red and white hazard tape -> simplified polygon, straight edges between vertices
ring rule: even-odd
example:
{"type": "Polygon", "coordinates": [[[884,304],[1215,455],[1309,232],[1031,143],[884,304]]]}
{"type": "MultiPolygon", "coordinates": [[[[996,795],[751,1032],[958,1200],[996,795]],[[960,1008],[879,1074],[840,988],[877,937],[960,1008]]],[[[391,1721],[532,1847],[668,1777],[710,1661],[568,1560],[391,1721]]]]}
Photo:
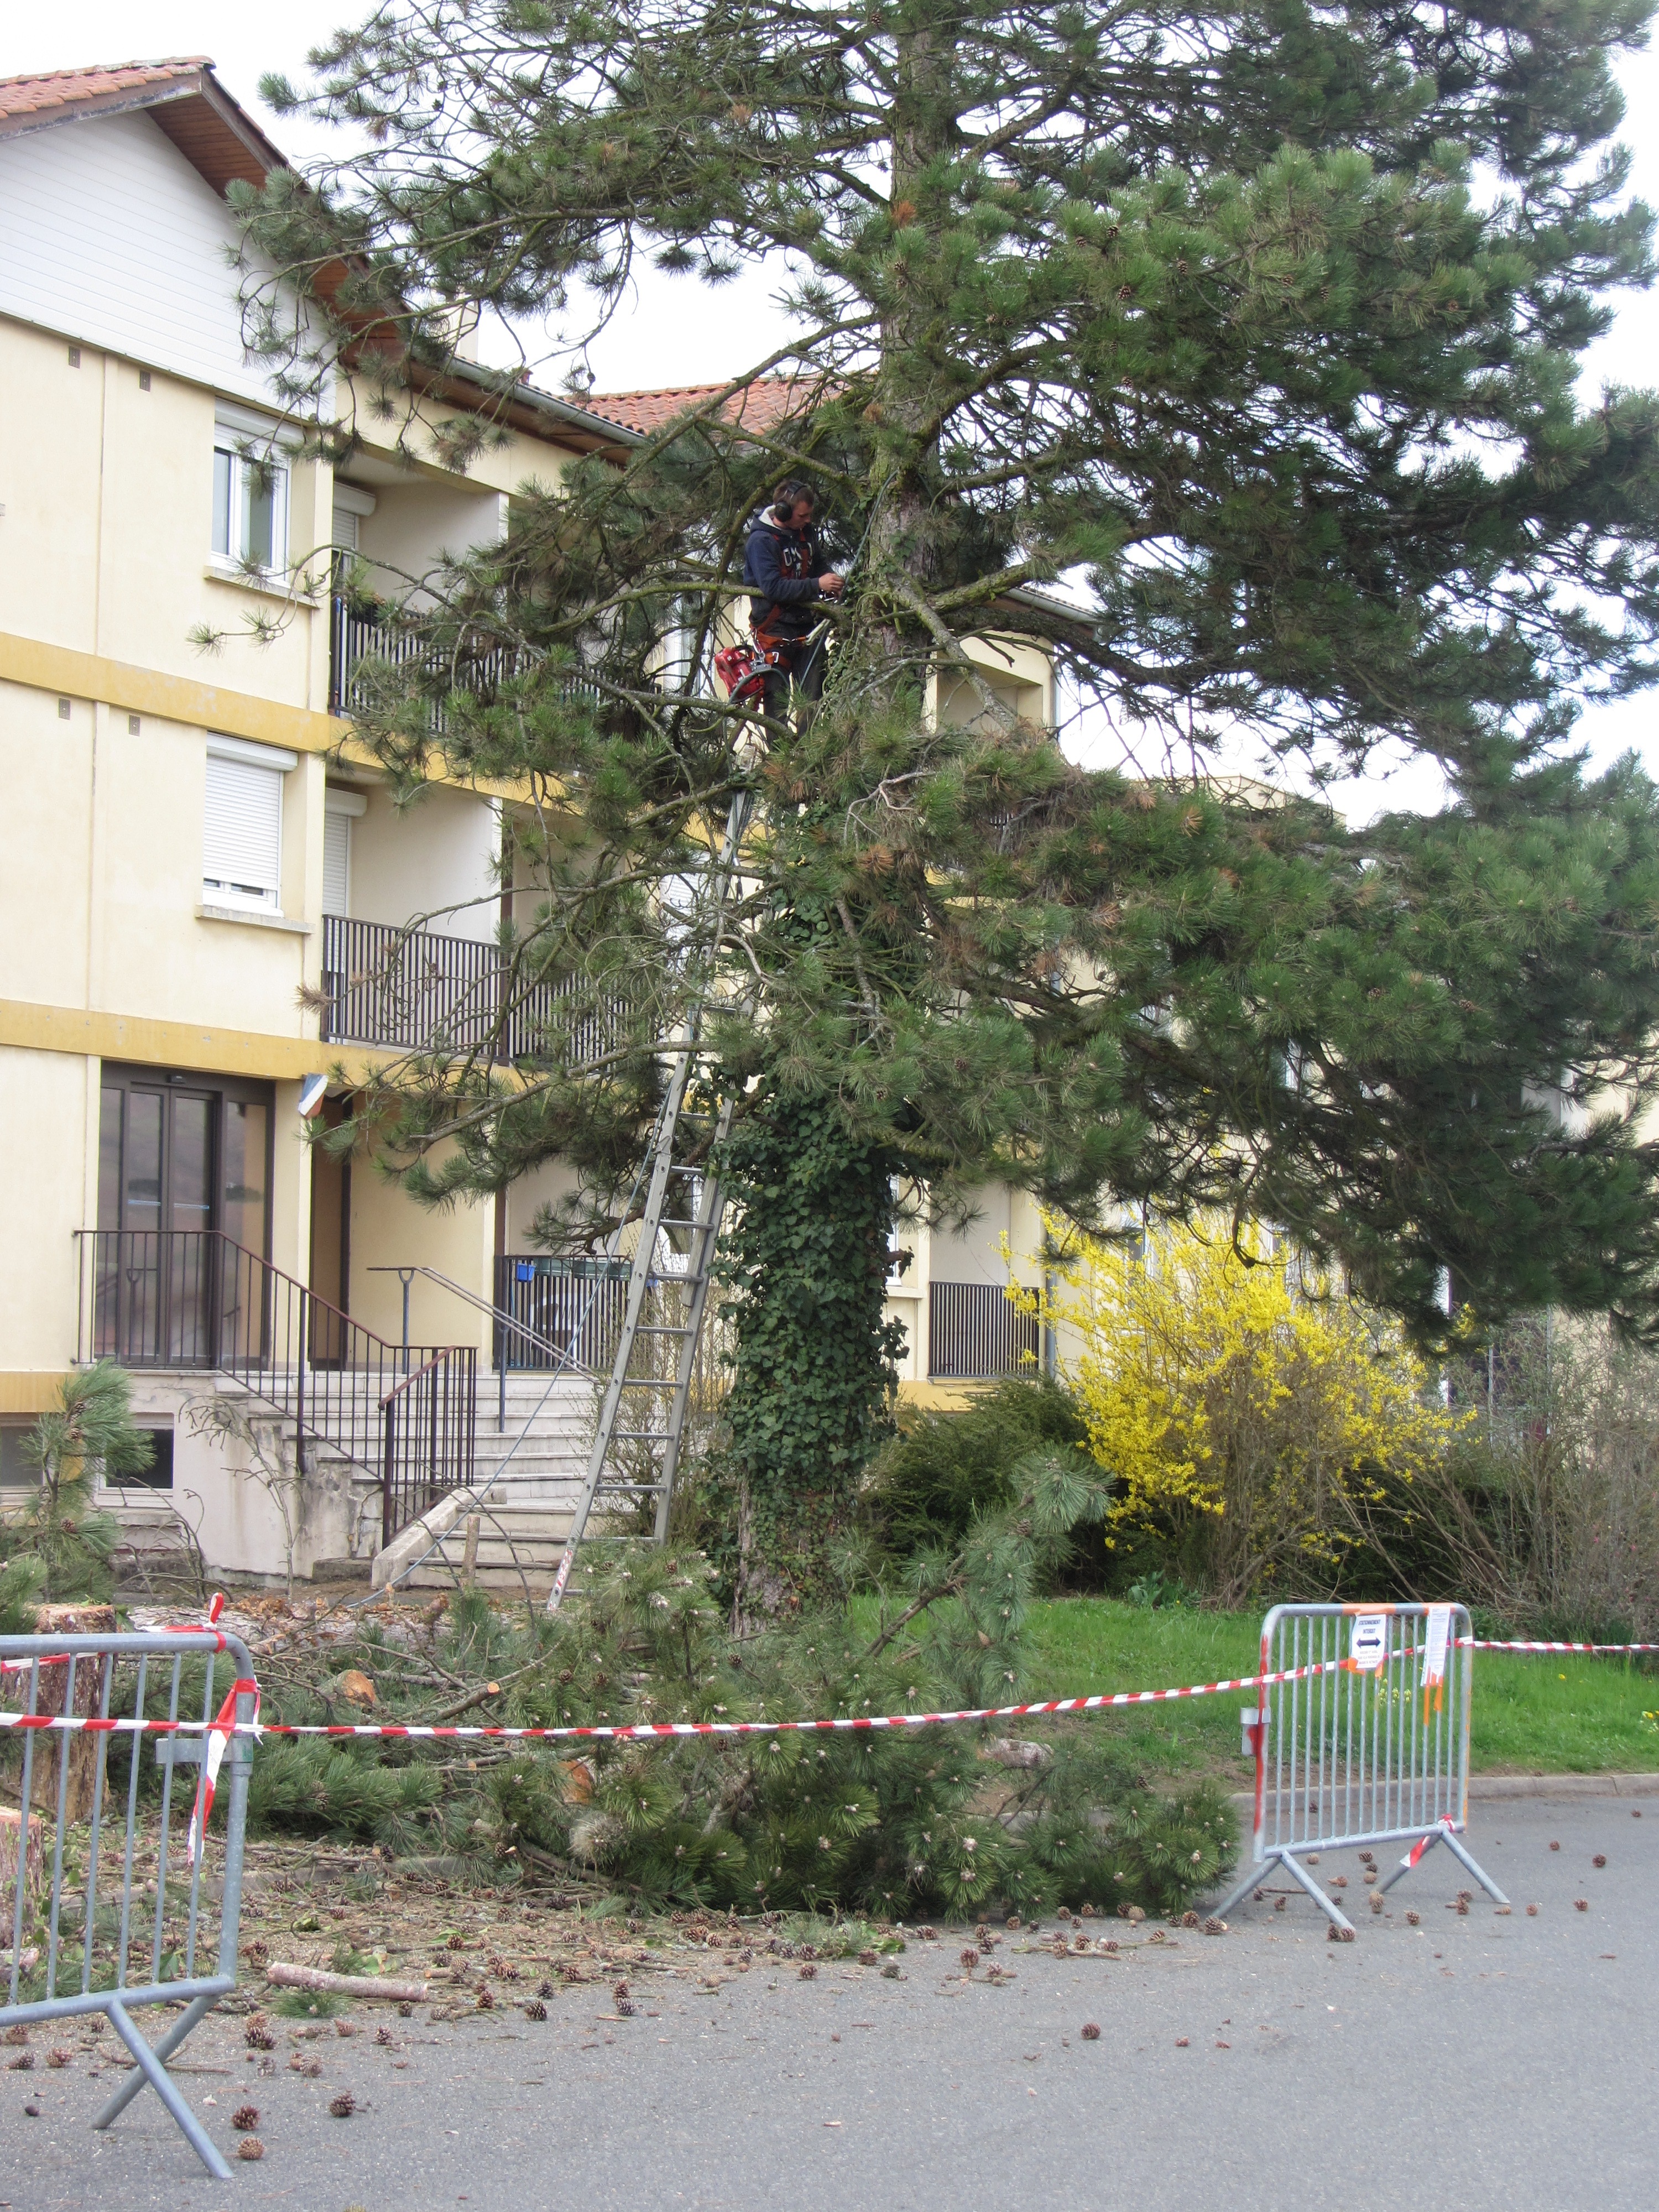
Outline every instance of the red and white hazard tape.
{"type": "MultiPolygon", "coordinates": [[[[785,1720],[674,1722],[550,1726],[476,1724],[237,1723],[232,1716],[239,1691],[258,1696],[257,1683],[238,1682],[213,1721],[0,1712],[0,1729],[80,1731],[92,1733],[208,1734],[213,1767],[217,1770],[225,1741],[233,1735],[328,1738],[462,1741],[650,1741],[701,1736],[731,1737],[815,1732],[872,1732],[1120,1709],[1255,1689],[1342,1670],[1348,1662],[1335,1659],[1288,1669],[1177,1687],[1019,1703],[1000,1707],[785,1720]]],[[[1525,1652],[1601,1654],[1659,1651],[1659,1644],[1613,1644],[1462,1638],[1461,1648],[1525,1652]]]]}
{"type": "Polygon", "coordinates": [[[330,1724],[239,1723],[227,1718],[235,1692],[216,1720],[207,1721],[0,1713],[0,1729],[59,1729],[100,1733],[193,1733],[358,1739],[563,1741],[568,1740],[651,1741],[683,1737],[752,1735],[820,1732],[867,1732],[1098,1711],[1160,1703],[1255,1688],[1333,1672],[1341,1662],[1328,1661],[1282,1671],[1180,1687],[1136,1692],[1106,1693],[988,1708],[792,1720],[714,1721],[554,1726],[376,1723],[330,1724]]]}
{"type": "MultiPolygon", "coordinates": [[[[775,1721],[713,1721],[552,1726],[386,1723],[291,1724],[258,1721],[259,1687],[252,1680],[238,1679],[212,1720],[0,1712],[0,1729],[115,1734],[205,1735],[203,1765],[189,1831],[189,1856],[194,1863],[215,1800],[217,1776],[230,1741],[234,1735],[446,1741],[658,1741],[691,1737],[738,1737],[830,1732],[863,1733],[1119,1709],[1255,1689],[1340,1671],[1350,1662],[1331,1660],[1289,1669],[1185,1686],[1136,1692],[1103,1693],[988,1708],[775,1721]],[[244,1694],[253,1698],[253,1719],[236,1720],[236,1701],[244,1694]]],[[[1457,1639],[1464,1649],[1539,1653],[1611,1654],[1659,1651],[1653,1644],[1614,1644],[1467,1638],[1457,1639]]],[[[33,1659],[3,1662],[9,1670],[67,1662],[67,1653],[61,1661],[33,1659]]],[[[220,1600],[208,1617],[216,1622],[220,1600]]]]}
{"type": "Polygon", "coordinates": [[[1468,1638],[1458,1639],[1462,1649],[1546,1654],[1575,1654],[1598,1655],[1659,1652],[1659,1644],[1647,1643],[1612,1644],[1511,1639],[1504,1640],[1468,1638]]]}

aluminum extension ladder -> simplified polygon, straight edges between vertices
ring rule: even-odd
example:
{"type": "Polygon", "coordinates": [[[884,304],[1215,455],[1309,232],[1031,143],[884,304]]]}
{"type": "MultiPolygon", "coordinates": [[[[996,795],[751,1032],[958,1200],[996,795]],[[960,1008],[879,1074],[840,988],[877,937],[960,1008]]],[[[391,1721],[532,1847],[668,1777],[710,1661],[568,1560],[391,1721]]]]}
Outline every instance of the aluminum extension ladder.
{"type": "Polygon", "coordinates": [[[706,1169],[676,1158],[676,1143],[690,1123],[686,1099],[700,1058],[702,1017],[739,845],[749,818],[751,798],[737,794],[708,889],[708,957],[695,989],[683,1040],[674,1052],[667,1089],[647,1154],[645,1197],[629,1279],[623,1317],[584,1477],[546,1610],[558,1611],[575,1556],[596,1504],[654,1500],[653,1541],[665,1541],[724,1201],[722,1188],[712,1163],[730,1129],[733,1102],[727,1097],[714,1113],[706,1169]],[[652,1469],[649,1480],[623,1480],[611,1468],[617,1444],[635,1445],[652,1469]],[[659,1246],[677,1259],[672,1240],[677,1231],[687,1238],[681,1267],[659,1265],[659,1246]]]}

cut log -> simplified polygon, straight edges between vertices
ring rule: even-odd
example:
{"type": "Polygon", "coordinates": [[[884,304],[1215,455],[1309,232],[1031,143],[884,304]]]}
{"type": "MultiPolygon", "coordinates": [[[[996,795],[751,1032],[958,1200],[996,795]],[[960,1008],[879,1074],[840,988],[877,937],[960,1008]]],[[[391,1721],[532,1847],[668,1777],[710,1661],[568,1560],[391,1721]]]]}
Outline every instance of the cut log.
{"type": "MultiPolygon", "coordinates": [[[[21,1858],[25,1927],[30,1924],[33,1910],[41,1891],[43,1862],[42,1823],[39,1814],[29,1814],[25,1830],[21,1811],[0,1807],[0,1923],[9,1942],[15,1920],[20,1855],[21,1858]]],[[[9,1966],[9,1948],[3,1955],[9,1966]]]]}
{"type": "Polygon", "coordinates": [[[274,1962],[266,1968],[266,1979],[271,1984],[324,1994],[399,2002],[425,2002],[429,1995],[427,1984],[399,1981],[373,1976],[346,1975],[301,1965],[274,1962]]]}
{"type": "MultiPolygon", "coordinates": [[[[100,1745],[109,1739],[81,1732],[45,1732],[38,1743],[33,1767],[32,1803],[56,1820],[60,1759],[69,1767],[64,1814],[67,1824],[88,1820],[91,1813],[100,1745]]],[[[41,1637],[113,1634],[118,1626],[113,1607],[98,1602],[45,1604],[35,1608],[34,1634],[41,1637]]],[[[68,1698],[70,1663],[67,1660],[40,1666],[35,1710],[42,1713],[64,1714],[68,1698]]],[[[74,1662],[75,1685],[70,1711],[82,1717],[97,1711],[104,1661],[88,1655],[74,1662]]]]}

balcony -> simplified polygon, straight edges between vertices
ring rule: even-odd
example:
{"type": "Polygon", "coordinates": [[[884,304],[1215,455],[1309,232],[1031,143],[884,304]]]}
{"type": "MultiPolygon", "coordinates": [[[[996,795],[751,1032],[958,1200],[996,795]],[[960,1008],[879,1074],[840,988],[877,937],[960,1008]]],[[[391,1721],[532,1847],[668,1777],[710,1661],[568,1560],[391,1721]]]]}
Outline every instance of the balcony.
{"type": "Polygon", "coordinates": [[[989,1380],[1006,1376],[1033,1373],[1039,1357],[1041,1333],[1037,1318],[1016,1309],[1000,1285],[934,1280],[929,1285],[928,1378],[934,1380],[989,1380]]]}
{"type": "MultiPolygon", "coordinates": [[[[510,965],[489,942],[327,915],[323,924],[323,1006],[319,1035],[322,1042],[368,1043],[410,1051],[488,1054],[493,1060],[508,1064],[540,1056],[545,1030],[569,993],[567,985],[513,982],[510,965]],[[503,996],[514,993],[503,1018],[503,996]]],[[[618,1026],[613,1012],[594,1012],[565,1031],[570,1061],[579,1065],[615,1048],[618,1026]]]]}
{"type": "MultiPolygon", "coordinates": [[[[439,648],[412,623],[380,619],[362,611],[362,603],[336,592],[331,601],[329,712],[347,718],[368,705],[376,669],[428,670],[442,677],[445,687],[487,696],[518,672],[525,659],[519,648],[500,645],[489,646],[455,659],[439,648]]],[[[563,686],[567,697],[598,703],[598,689],[572,679],[563,686]]],[[[428,728],[434,736],[444,735],[447,722],[441,704],[434,698],[428,708],[428,728]]]]}

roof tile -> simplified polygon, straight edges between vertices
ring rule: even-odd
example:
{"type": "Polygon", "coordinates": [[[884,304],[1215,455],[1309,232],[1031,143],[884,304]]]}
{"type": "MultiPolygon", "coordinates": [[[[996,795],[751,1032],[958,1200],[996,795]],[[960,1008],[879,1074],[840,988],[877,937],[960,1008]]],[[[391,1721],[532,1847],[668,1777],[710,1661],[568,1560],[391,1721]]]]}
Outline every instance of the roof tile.
{"type": "MultiPolygon", "coordinates": [[[[702,405],[727,388],[722,382],[704,385],[617,392],[593,392],[575,398],[574,404],[647,435],[702,405]]],[[[808,380],[762,376],[726,400],[718,410],[720,419],[763,432],[805,410],[816,386],[808,380]]]]}
{"type": "Polygon", "coordinates": [[[200,56],[99,65],[0,79],[0,116],[17,116],[48,112],[109,97],[112,94],[191,77],[212,64],[208,58],[200,56]]]}

